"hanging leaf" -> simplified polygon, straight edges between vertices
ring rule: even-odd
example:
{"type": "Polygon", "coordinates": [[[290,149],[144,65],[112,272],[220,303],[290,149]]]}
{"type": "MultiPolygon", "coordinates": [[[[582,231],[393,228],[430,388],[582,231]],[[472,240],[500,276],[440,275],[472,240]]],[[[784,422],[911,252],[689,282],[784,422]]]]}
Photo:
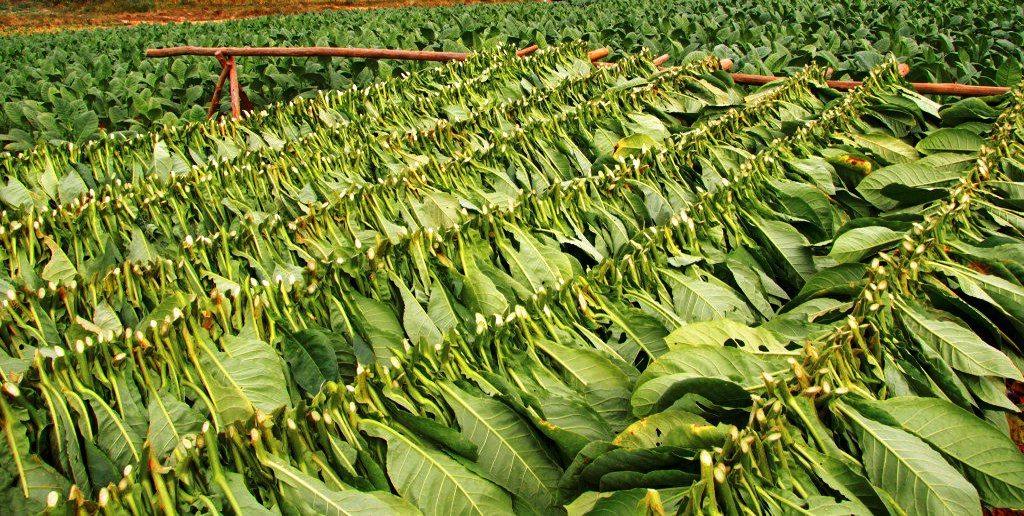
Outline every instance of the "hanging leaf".
{"type": "Polygon", "coordinates": [[[899,423],[903,429],[915,435],[957,462],[966,476],[977,489],[983,501],[989,506],[1010,509],[1024,509],[1024,456],[1013,442],[994,427],[961,408],[945,400],[934,398],[901,397],[886,400],[879,405],[899,423]]]}
{"type": "Polygon", "coordinates": [[[563,473],[525,420],[499,401],[472,396],[452,384],[442,383],[441,387],[458,420],[461,431],[468,439],[477,445],[479,456],[477,463],[490,479],[513,494],[540,508],[551,507],[557,501],[552,488],[563,473]]]}
{"type": "Polygon", "coordinates": [[[149,427],[147,433],[147,441],[156,457],[160,460],[165,459],[181,442],[185,436],[199,432],[204,421],[203,416],[168,392],[155,392],[151,393],[148,410],[149,427]]]}
{"type": "Polygon", "coordinates": [[[428,314],[419,303],[414,295],[397,275],[392,274],[391,279],[400,292],[404,308],[403,317],[403,325],[407,336],[412,343],[418,345],[422,343],[432,348],[441,345],[443,341],[440,331],[428,314]]]}
{"type": "Polygon", "coordinates": [[[199,339],[204,356],[201,360],[212,398],[222,425],[245,419],[253,415],[258,410],[268,414],[282,407],[290,406],[281,358],[270,345],[260,340],[250,325],[237,335],[226,335],[221,340],[222,351],[218,351],[208,339],[199,339]]]}
{"type": "Polygon", "coordinates": [[[282,343],[282,356],[288,364],[292,377],[308,394],[313,395],[319,392],[323,384],[328,381],[338,381],[341,377],[338,361],[338,357],[330,337],[325,331],[315,328],[311,328],[286,336],[282,343]]]}
{"type": "Polygon", "coordinates": [[[271,469],[277,479],[288,487],[287,491],[293,495],[290,501],[315,514],[347,516],[357,514],[416,514],[417,512],[413,507],[389,495],[390,500],[386,503],[374,495],[354,490],[339,491],[331,489],[321,481],[308,475],[286,463],[273,455],[268,454],[261,459],[264,465],[271,469]],[[396,504],[400,507],[404,505],[404,510],[395,511],[396,504]]]}
{"type": "Polygon", "coordinates": [[[941,128],[934,131],[917,143],[916,149],[922,153],[929,154],[940,152],[976,153],[985,141],[975,133],[963,129],[955,128],[941,128]]]}
{"type": "Polygon", "coordinates": [[[399,494],[419,507],[425,515],[477,514],[483,516],[512,513],[512,500],[501,488],[477,475],[461,464],[441,452],[417,442],[387,426],[375,421],[364,419],[359,423],[359,429],[369,435],[387,441],[387,474],[399,494]]]}
{"type": "Polygon", "coordinates": [[[958,471],[946,462],[941,455],[915,436],[905,431],[885,425],[867,418],[853,410],[843,409],[862,448],[862,458],[867,476],[874,485],[891,493],[896,503],[908,514],[958,515],[976,513],[981,503],[977,492],[958,471]]]}

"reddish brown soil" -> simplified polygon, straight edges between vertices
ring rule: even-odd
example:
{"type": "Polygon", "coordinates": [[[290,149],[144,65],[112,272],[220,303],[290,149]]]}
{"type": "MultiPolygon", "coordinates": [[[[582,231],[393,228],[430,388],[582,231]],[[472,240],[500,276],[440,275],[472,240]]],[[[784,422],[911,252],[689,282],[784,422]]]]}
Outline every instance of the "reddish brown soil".
{"type": "Polygon", "coordinates": [[[313,11],[328,10],[423,6],[441,6],[472,3],[496,3],[508,0],[241,0],[230,2],[219,0],[156,0],[154,9],[146,12],[125,12],[116,0],[104,0],[65,2],[38,0],[0,0],[0,33],[49,32],[59,30],[95,27],[128,26],[144,23],[197,22],[219,21],[251,17],[282,14],[294,14],[313,11]]]}

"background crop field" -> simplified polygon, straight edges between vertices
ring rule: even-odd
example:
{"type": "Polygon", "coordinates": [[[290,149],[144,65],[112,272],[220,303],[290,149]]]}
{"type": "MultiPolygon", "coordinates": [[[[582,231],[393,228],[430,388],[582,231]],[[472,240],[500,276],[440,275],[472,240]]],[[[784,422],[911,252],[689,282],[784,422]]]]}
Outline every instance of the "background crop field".
{"type": "MultiPolygon", "coordinates": [[[[484,48],[503,42],[522,46],[584,40],[594,47],[607,45],[619,52],[634,52],[645,46],[658,53],[669,52],[677,62],[694,52],[709,52],[736,60],[738,71],[786,74],[812,61],[835,68],[835,78],[858,77],[891,52],[911,65],[911,80],[1011,85],[1020,77],[1024,18],[1021,6],[1002,1],[903,0],[834,2],[777,0],[616,0],[601,2],[573,2],[459,6],[447,8],[330,12],[239,20],[213,24],[179,23],[4,37],[0,42],[0,136],[9,150],[23,150],[41,142],[85,142],[101,131],[143,130],[155,124],[201,119],[220,67],[210,58],[143,60],[144,48],[177,45],[325,45],[457,50],[484,48]]],[[[410,63],[301,59],[243,59],[239,76],[257,107],[324,89],[337,89],[400,73],[416,66],[410,63]]]]}

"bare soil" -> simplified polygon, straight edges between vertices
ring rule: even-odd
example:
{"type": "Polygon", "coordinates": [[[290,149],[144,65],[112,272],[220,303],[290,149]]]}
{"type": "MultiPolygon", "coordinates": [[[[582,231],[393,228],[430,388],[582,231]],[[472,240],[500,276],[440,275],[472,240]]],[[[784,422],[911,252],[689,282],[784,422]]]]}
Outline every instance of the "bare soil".
{"type": "Polygon", "coordinates": [[[134,12],[129,9],[134,0],[87,0],[67,1],[45,0],[0,0],[0,33],[29,33],[100,27],[130,26],[144,23],[157,24],[176,22],[210,22],[270,15],[291,14],[327,10],[362,9],[425,6],[443,6],[473,3],[496,3],[509,0],[238,0],[234,1],[212,0],[155,0],[155,7],[148,11],[134,12]]]}

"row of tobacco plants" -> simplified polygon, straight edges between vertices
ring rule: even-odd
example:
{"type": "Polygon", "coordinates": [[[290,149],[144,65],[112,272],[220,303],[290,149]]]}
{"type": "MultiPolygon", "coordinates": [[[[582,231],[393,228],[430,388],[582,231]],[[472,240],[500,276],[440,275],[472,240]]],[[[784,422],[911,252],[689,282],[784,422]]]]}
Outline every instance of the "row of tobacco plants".
{"type": "Polygon", "coordinates": [[[889,58],[873,68],[862,86],[844,95],[826,87],[823,69],[811,66],[758,90],[740,89],[712,58],[660,70],[647,52],[595,67],[581,45],[566,45],[518,59],[510,47],[386,81],[281,105],[236,123],[210,123],[11,157],[4,162],[0,303],[0,503],[14,513],[451,514],[533,513],[840,514],[967,514],[990,508],[1024,509],[1024,458],[1008,435],[1018,409],[1006,396],[1005,382],[1021,380],[1024,321],[1024,92],[941,105],[910,90],[889,58]]]}

